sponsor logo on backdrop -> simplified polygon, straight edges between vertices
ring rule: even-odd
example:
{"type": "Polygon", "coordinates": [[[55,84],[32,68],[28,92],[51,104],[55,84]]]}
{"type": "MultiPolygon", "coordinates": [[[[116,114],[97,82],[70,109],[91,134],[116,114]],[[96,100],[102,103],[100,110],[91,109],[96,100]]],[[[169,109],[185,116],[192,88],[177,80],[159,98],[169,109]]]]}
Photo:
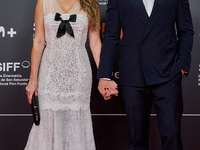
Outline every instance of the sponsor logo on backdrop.
{"type": "MultiPolygon", "coordinates": [[[[198,74],[198,86],[200,86],[200,74],[198,74]]],[[[200,63],[199,65],[199,68],[198,69],[200,73],[200,63]]]]}
{"type": "Polygon", "coordinates": [[[33,23],[33,32],[34,30],[33,39],[35,36],[35,23],[33,23]]]}
{"type": "Polygon", "coordinates": [[[0,86],[26,86],[29,80],[29,78],[24,78],[22,74],[18,73],[20,71],[23,69],[28,69],[30,66],[30,62],[26,60],[25,61],[19,62],[0,62],[0,86]]]}
{"type": "Polygon", "coordinates": [[[99,5],[102,5],[100,6],[104,5],[103,6],[106,5],[107,5],[108,1],[109,0],[98,0],[99,5]]]}
{"type": "Polygon", "coordinates": [[[5,37],[5,28],[2,26],[0,26],[0,33],[2,37],[5,37]]]}
{"type": "Polygon", "coordinates": [[[119,79],[119,72],[112,72],[112,76],[116,78],[117,79],[119,79]]]}
{"type": "Polygon", "coordinates": [[[26,60],[22,62],[21,66],[24,68],[29,68],[30,66],[30,62],[26,60]]]}
{"type": "Polygon", "coordinates": [[[14,28],[10,28],[6,33],[6,29],[2,26],[0,26],[0,37],[5,37],[7,32],[7,35],[11,38],[15,37],[13,36],[17,34],[17,31],[14,30],[14,28]]]}
{"type": "Polygon", "coordinates": [[[115,72],[114,77],[117,79],[119,79],[119,72],[115,72]]]}

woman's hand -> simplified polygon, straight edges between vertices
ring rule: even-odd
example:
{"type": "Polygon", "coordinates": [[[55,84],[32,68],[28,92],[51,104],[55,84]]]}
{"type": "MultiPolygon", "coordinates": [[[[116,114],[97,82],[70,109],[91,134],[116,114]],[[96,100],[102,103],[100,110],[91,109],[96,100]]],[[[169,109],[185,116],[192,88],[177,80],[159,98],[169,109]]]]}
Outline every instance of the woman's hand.
{"type": "Polygon", "coordinates": [[[37,97],[38,93],[38,85],[37,81],[35,81],[29,80],[29,82],[27,86],[26,87],[26,92],[28,101],[31,106],[32,101],[31,103],[32,99],[32,96],[35,91],[35,94],[37,97]]]}
{"type": "Polygon", "coordinates": [[[115,82],[111,80],[99,79],[99,82],[98,89],[101,94],[104,98],[104,100],[109,100],[113,95],[118,96],[118,86],[115,82]]]}

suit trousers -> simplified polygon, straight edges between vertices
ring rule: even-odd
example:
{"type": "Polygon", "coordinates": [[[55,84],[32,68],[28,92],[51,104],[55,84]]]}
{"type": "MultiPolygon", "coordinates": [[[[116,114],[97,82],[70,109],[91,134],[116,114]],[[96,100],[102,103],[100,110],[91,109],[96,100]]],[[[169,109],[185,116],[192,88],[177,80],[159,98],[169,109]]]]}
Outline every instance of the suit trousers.
{"type": "Polygon", "coordinates": [[[181,138],[181,129],[180,127],[183,110],[182,88],[181,85],[182,75],[181,70],[174,78],[167,82],[160,84],[147,86],[143,87],[125,86],[121,86],[122,94],[125,105],[127,117],[127,122],[128,130],[130,138],[129,145],[129,150],[149,150],[148,145],[149,138],[148,131],[149,133],[150,118],[151,108],[153,103],[153,105],[157,115],[158,125],[160,135],[162,143],[162,150],[183,150],[181,138]]]}

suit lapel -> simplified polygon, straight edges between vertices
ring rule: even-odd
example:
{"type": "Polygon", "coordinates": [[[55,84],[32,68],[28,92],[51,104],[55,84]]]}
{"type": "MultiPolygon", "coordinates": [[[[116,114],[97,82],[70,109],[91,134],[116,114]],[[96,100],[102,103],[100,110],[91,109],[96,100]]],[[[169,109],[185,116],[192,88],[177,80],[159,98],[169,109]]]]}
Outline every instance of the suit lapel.
{"type": "Polygon", "coordinates": [[[129,1],[135,12],[144,24],[146,25],[148,21],[149,17],[147,13],[144,5],[142,0],[129,0],[129,1]]]}
{"type": "Polygon", "coordinates": [[[144,32],[143,36],[143,40],[145,40],[145,39],[155,24],[158,19],[162,13],[166,5],[167,0],[155,0],[155,1],[151,15],[146,26],[145,32],[144,32]]]}

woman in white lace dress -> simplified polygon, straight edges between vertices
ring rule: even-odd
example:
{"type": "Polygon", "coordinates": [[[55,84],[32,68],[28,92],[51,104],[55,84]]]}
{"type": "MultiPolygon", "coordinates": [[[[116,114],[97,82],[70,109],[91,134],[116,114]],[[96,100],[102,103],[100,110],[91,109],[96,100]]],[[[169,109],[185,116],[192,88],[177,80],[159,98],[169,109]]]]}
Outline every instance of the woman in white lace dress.
{"type": "Polygon", "coordinates": [[[91,50],[95,61],[98,67],[101,45],[99,28],[99,15],[98,4],[96,0],[38,0],[35,13],[35,35],[31,57],[31,67],[30,80],[26,88],[28,101],[31,105],[31,98],[34,92],[38,95],[40,107],[41,118],[40,125],[32,127],[25,150],[95,150],[90,109],[90,96],[92,81],[92,77],[91,68],[85,45],[88,33],[89,37],[89,41],[91,50]],[[45,43],[46,41],[46,47],[44,50],[45,43]]]}

